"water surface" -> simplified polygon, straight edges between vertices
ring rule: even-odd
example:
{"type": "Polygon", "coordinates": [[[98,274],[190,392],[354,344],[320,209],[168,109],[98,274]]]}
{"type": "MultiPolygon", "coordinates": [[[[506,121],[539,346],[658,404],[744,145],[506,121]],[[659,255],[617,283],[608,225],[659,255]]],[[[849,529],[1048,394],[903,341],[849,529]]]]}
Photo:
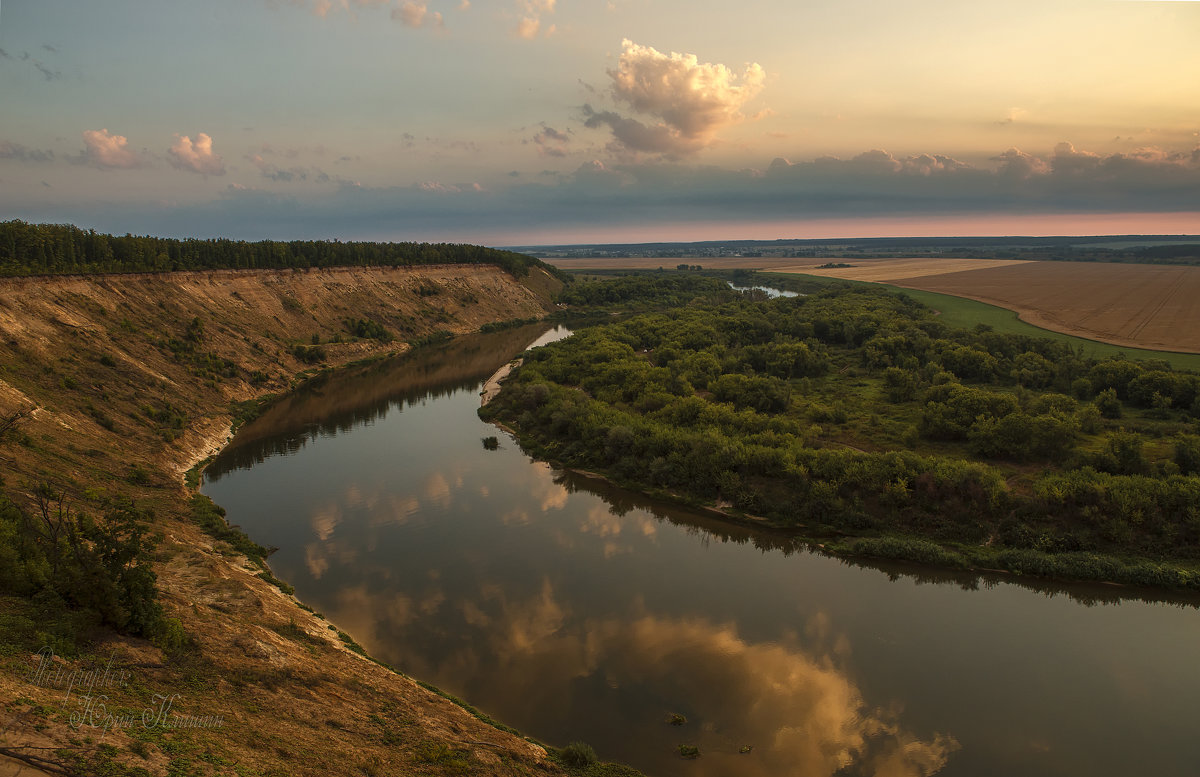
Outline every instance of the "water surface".
{"type": "Polygon", "coordinates": [[[806,295],[791,291],[779,289],[774,287],[760,285],[748,286],[740,286],[736,285],[731,282],[727,282],[730,287],[735,290],[744,292],[749,291],[761,291],[765,293],[768,298],[772,299],[781,297],[786,298],[797,297],[806,295]]]}
{"type": "Polygon", "coordinates": [[[230,449],[209,468],[204,489],[259,543],[279,547],[270,564],[304,601],[354,636],[376,657],[465,699],[508,724],[553,745],[586,740],[606,759],[624,761],[654,775],[775,777],[829,775],[1195,775],[1200,761],[1198,722],[1200,622],[1193,599],[1142,595],[1108,586],[1064,587],[1022,585],[899,565],[862,566],[811,553],[786,535],[738,527],[529,460],[509,437],[476,417],[481,382],[543,332],[528,328],[470,338],[323,379],[287,399],[238,435],[230,449]],[[700,746],[701,758],[685,762],[675,752],[680,743],[700,746]],[[482,439],[499,435],[500,449],[485,450],[482,439]],[[688,719],[681,727],[665,722],[674,713],[688,719]]]}

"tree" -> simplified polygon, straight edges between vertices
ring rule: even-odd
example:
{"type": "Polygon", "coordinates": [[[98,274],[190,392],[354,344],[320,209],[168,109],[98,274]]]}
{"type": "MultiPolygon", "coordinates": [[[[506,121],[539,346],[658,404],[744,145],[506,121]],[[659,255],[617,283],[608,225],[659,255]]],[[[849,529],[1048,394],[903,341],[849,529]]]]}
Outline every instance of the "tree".
{"type": "Polygon", "coordinates": [[[1123,409],[1122,404],[1114,388],[1107,388],[1097,394],[1094,402],[1102,417],[1110,419],[1116,419],[1121,417],[1123,409]]]}

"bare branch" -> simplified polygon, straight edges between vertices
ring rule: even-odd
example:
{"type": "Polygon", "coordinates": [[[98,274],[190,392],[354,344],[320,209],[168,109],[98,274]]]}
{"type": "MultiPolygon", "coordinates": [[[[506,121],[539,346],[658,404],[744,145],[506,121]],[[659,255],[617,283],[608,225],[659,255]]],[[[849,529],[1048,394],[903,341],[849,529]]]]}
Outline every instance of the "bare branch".
{"type": "Polygon", "coordinates": [[[16,410],[6,416],[0,417],[0,442],[11,432],[14,431],[31,416],[35,407],[27,407],[16,410]]]}

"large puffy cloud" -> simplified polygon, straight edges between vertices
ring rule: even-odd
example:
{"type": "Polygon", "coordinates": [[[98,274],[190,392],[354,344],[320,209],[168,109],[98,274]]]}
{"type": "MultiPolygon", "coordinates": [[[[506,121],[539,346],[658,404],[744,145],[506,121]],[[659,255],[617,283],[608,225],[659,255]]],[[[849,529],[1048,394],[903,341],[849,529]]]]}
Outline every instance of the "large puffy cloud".
{"type": "Polygon", "coordinates": [[[189,136],[176,135],[175,143],[168,149],[167,154],[172,165],[178,169],[194,172],[206,175],[224,175],[225,168],[223,159],[213,151],[213,142],[211,137],[205,133],[199,133],[195,141],[191,140],[189,136]]]}
{"type": "Polygon", "coordinates": [[[665,53],[626,39],[616,69],[608,71],[613,98],[655,123],[622,116],[612,111],[597,111],[585,105],[585,115],[590,128],[605,125],[612,130],[616,143],[628,150],[675,156],[690,154],[710,144],[719,130],[742,119],[741,108],[762,90],[766,75],[759,64],[749,64],[740,75],[723,64],[703,63],[693,54],[665,53]]]}
{"type": "Polygon", "coordinates": [[[141,156],[128,148],[128,139],[124,136],[110,133],[106,128],[99,130],[87,130],[82,133],[85,145],[85,149],[81,158],[83,162],[100,168],[125,169],[139,167],[143,162],[141,156]]]}
{"type": "Polygon", "coordinates": [[[737,75],[723,64],[700,63],[695,55],[674,53],[664,54],[651,47],[641,46],[626,38],[617,69],[609,72],[615,95],[632,106],[636,111],[657,116],[682,134],[691,137],[703,135],[735,119],[741,106],[761,90],[766,75],[758,64],[748,64],[739,84],[737,75]]]}

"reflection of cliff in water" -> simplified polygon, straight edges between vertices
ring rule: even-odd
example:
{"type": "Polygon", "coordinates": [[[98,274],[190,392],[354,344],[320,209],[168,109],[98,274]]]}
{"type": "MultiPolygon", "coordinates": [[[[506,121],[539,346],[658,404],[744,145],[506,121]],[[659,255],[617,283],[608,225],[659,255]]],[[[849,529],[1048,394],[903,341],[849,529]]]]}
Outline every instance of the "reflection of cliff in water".
{"type": "MultiPolygon", "coordinates": [[[[554,479],[570,493],[582,491],[597,495],[607,503],[613,515],[623,516],[636,509],[647,511],[656,519],[681,527],[690,534],[701,538],[705,545],[714,541],[722,543],[749,544],[763,552],[779,552],[786,556],[798,553],[825,554],[822,550],[788,530],[737,523],[704,511],[657,500],[640,493],[622,488],[602,478],[570,470],[556,470],[554,479]]],[[[1193,593],[1098,583],[1058,582],[1003,573],[944,569],[908,562],[868,558],[835,556],[844,565],[883,572],[892,580],[907,578],[918,584],[955,585],[964,590],[986,589],[1005,583],[1041,593],[1048,598],[1063,596],[1082,605],[1118,604],[1127,600],[1171,604],[1187,608],[1200,608],[1200,598],[1193,593]]]]}
{"type": "Polygon", "coordinates": [[[261,416],[240,429],[229,446],[205,469],[205,478],[213,482],[232,470],[248,468],[270,456],[291,454],[304,447],[310,439],[333,436],[382,419],[392,408],[424,399],[445,396],[460,390],[471,389],[524,350],[549,327],[542,323],[492,333],[461,336],[442,344],[423,347],[403,355],[316,376],[272,404],[261,416]]]}

